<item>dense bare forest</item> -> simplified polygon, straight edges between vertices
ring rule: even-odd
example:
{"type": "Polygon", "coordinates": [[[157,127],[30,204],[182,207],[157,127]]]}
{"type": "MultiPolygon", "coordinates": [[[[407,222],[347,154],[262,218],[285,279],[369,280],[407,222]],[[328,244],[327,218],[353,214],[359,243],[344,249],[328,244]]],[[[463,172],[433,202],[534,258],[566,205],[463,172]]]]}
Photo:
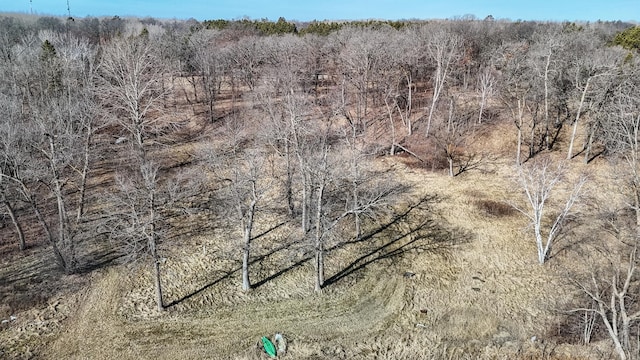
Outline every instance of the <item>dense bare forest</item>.
{"type": "MultiPolygon", "coordinates": [[[[64,329],[82,329],[78,319],[91,315],[72,312],[88,301],[104,301],[114,343],[138,342],[126,358],[261,358],[252,343],[274,327],[290,337],[290,358],[640,358],[640,297],[637,250],[640,239],[640,27],[621,22],[549,23],[466,18],[445,21],[291,22],[285,21],[162,21],[153,19],[24,17],[0,16],[0,246],[3,268],[0,272],[0,355],[18,358],[111,358],[104,344],[65,346],[64,329]],[[473,247],[499,244],[505,233],[514,236],[529,253],[518,272],[502,271],[502,276],[534,289],[490,317],[524,317],[505,326],[497,321],[467,338],[456,333],[489,315],[441,312],[457,299],[448,287],[485,251],[473,247]],[[189,323],[222,316],[232,339],[221,340],[185,330],[189,323]],[[67,313],[41,320],[42,312],[66,303],[67,313]],[[188,350],[166,339],[204,339],[188,350]],[[155,341],[170,349],[158,356],[143,350],[155,341]],[[273,315],[271,327],[259,321],[263,311],[273,315]],[[230,310],[253,315],[234,320],[230,310]],[[357,332],[344,324],[362,322],[357,332]],[[488,228],[502,233],[487,237],[488,228]]],[[[473,301],[486,311],[501,300],[488,297],[473,301]]],[[[483,284],[490,278],[479,270],[464,281],[483,284]]],[[[513,260],[497,254],[490,266],[501,269],[513,260]]],[[[464,283],[474,297],[484,290],[464,283]]]]}

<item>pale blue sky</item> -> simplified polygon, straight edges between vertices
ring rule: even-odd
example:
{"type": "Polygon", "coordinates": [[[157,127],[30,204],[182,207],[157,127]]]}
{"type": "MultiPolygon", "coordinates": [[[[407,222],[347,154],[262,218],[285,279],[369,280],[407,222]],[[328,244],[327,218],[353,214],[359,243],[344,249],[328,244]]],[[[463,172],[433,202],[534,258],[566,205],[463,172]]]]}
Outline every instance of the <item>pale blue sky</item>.
{"type": "MultiPolygon", "coordinates": [[[[80,17],[89,16],[151,16],[161,18],[195,18],[199,20],[210,19],[233,19],[247,16],[253,19],[267,18],[273,20],[283,16],[289,20],[360,19],[421,19],[450,18],[467,14],[472,14],[481,19],[490,14],[497,19],[506,18],[514,20],[584,20],[588,21],[607,20],[640,21],[640,0],[314,0],[134,0],[69,0],[72,16],[80,17]]],[[[35,14],[67,15],[67,0],[0,0],[0,12],[30,12],[31,6],[35,14]]]]}

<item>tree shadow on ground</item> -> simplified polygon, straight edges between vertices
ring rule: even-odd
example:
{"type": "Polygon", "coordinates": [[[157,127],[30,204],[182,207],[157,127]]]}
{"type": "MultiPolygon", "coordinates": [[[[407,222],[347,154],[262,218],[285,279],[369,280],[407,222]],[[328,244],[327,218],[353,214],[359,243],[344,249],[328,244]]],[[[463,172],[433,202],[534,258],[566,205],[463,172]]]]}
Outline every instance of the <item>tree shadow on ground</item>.
{"type": "Polygon", "coordinates": [[[215,285],[231,277],[232,275],[241,270],[241,267],[226,272],[224,275],[211,282],[188,294],[179,299],[174,300],[166,305],[165,308],[169,308],[177,305],[201,293],[215,285]]]}
{"type": "MultiPolygon", "coordinates": [[[[432,206],[441,200],[436,196],[427,195],[393,215],[385,222],[379,225],[363,236],[340,242],[326,250],[326,255],[338,249],[353,248],[354,253],[366,251],[344,268],[326,280],[324,286],[328,286],[351,274],[366,267],[366,266],[381,260],[400,256],[405,253],[419,250],[434,253],[444,252],[454,246],[470,240],[472,235],[460,229],[448,228],[445,221],[434,211],[432,206]]],[[[261,286],[303,265],[315,257],[307,252],[303,257],[254,284],[256,288],[261,286]]],[[[275,251],[262,257],[265,258],[277,251],[275,251]]]]}
{"type": "Polygon", "coordinates": [[[450,227],[442,217],[432,210],[431,205],[440,200],[434,196],[425,196],[402,213],[394,217],[390,222],[379,228],[366,237],[369,243],[376,244],[336,273],[325,280],[323,287],[329,286],[354,273],[365,268],[369,265],[382,260],[401,256],[406,253],[417,251],[435,254],[444,254],[455,246],[471,241],[472,234],[462,229],[450,227]]]}
{"type": "Polygon", "coordinates": [[[56,260],[51,246],[43,243],[32,245],[26,250],[7,254],[0,263],[0,305],[5,305],[15,312],[27,309],[47,303],[51,297],[61,292],[76,291],[88,279],[83,276],[96,270],[115,264],[121,256],[105,243],[94,242],[85,237],[77,240],[76,255],[77,264],[72,274],[65,273],[60,267],[56,260]]]}
{"type": "MultiPolygon", "coordinates": [[[[235,268],[224,272],[224,275],[207,284],[188,294],[180,298],[173,301],[166,305],[167,308],[172,307],[192,298],[224,280],[228,279],[236,273],[242,270],[241,265],[235,268]]],[[[283,226],[287,223],[286,222],[282,222],[268,229],[252,238],[252,241],[254,241],[265,236],[283,226]]],[[[253,259],[250,263],[250,265],[260,261],[264,258],[281,250],[290,244],[286,244],[282,247],[275,248],[270,252],[262,256],[253,259]]],[[[255,285],[251,287],[257,287],[255,285]]]]}

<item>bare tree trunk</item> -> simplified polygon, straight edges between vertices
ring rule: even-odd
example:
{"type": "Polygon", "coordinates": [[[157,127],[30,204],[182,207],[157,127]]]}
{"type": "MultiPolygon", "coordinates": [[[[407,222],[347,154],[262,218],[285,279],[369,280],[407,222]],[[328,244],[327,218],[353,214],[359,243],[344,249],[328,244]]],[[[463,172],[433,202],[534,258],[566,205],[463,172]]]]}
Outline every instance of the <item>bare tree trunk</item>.
{"type": "Polygon", "coordinates": [[[322,238],[323,234],[322,227],[322,207],[324,191],[325,186],[323,182],[318,188],[317,199],[315,239],[315,253],[316,251],[315,266],[316,274],[315,291],[321,291],[324,284],[324,250],[322,238]]]}
{"type": "MultiPolygon", "coordinates": [[[[361,227],[361,223],[360,214],[358,211],[354,211],[354,216],[356,239],[360,239],[362,232],[361,227]]],[[[359,207],[359,198],[358,183],[356,178],[354,178],[353,183],[353,204],[355,210],[359,207]]]]}
{"type": "Polygon", "coordinates": [[[486,95],[484,91],[483,91],[481,95],[480,107],[479,112],[478,120],[478,124],[481,124],[482,122],[482,117],[486,101],[486,95]]]}
{"type": "Polygon", "coordinates": [[[69,235],[68,228],[69,225],[61,182],[57,168],[56,148],[53,136],[48,136],[50,150],[49,161],[53,177],[53,190],[56,198],[58,217],[58,240],[63,246],[64,252],[67,253],[67,259],[65,262],[65,272],[70,273],[74,272],[76,267],[75,250],[75,244],[69,235]]]}
{"type": "Polygon", "coordinates": [[[482,124],[482,118],[488,95],[492,92],[493,84],[493,77],[489,69],[485,68],[483,72],[480,76],[480,90],[481,94],[480,105],[478,120],[478,124],[482,124]]]}
{"type": "Polygon", "coordinates": [[[150,233],[148,234],[149,248],[153,264],[153,271],[155,290],[157,310],[160,312],[164,310],[163,294],[161,281],[160,260],[157,250],[156,226],[155,191],[154,189],[150,189],[149,192],[150,211],[149,215],[150,219],[150,233]]]}
{"type": "Polygon", "coordinates": [[[533,115],[529,137],[529,158],[533,158],[536,152],[535,136],[535,132],[537,120],[537,107],[533,115]]]}
{"type": "Polygon", "coordinates": [[[528,209],[526,210],[513,206],[529,219],[534,232],[539,263],[543,265],[549,257],[554,243],[562,232],[565,223],[575,203],[582,195],[582,189],[587,180],[586,176],[581,176],[575,183],[568,196],[561,206],[551,210],[557,213],[552,216],[553,223],[546,230],[546,236],[543,232],[543,221],[546,217],[545,215],[549,210],[548,205],[555,187],[564,181],[565,168],[562,164],[556,169],[552,168],[553,164],[549,158],[538,161],[534,160],[525,166],[518,166],[518,181],[524,192],[528,203],[528,209]]]}
{"type": "Polygon", "coordinates": [[[634,209],[636,220],[636,231],[638,236],[640,236],[640,182],[639,184],[640,179],[638,176],[638,174],[634,174],[634,177],[632,187],[633,187],[634,209]]]}
{"type": "Polygon", "coordinates": [[[252,185],[252,200],[249,207],[245,224],[244,225],[244,242],[243,253],[242,276],[242,289],[247,292],[251,287],[249,276],[249,266],[250,248],[252,237],[252,231],[254,220],[256,204],[257,204],[257,195],[255,185],[255,181],[252,185]]]}
{"type": "Polygon", "coordinates": [[[198,97],[197,94],[198,93],[197,88],[197,81],[198,81],[195,76],[196,75],[191,75],[191,80],[190,82],[192,85],[193,90],[194,94],[195,103],[199,103],[198,97]]]}
{"type": "Polygon", "coordinates": [[[302,145],[298,136],[295,120],[292,117],[291,121],[293,138],[296,149],[296,155],[298,159],[303,182],[302,185],[301,212],[301,227],[303,234],[306,234],[309,229],[309,217],[311,193],[310,189],[311,185],[311,181],[309,171],[307,168],[304,156],[302,153],[302,145]]]}
{"type": "Polygon", "coordinates": [[[157,254],[155,235],[152,241],[152,256],[154,267],[154,281],[156,297],[157,310],[161,312],[165,309],[163,301],[163,293],[161,281],[160,260],[157,254]]]}
{"type": "Polygon", "coordinates": [[[428,115],[426,131],[426,138],[429,134],[432,120],[437,104],[438,100],[444,87],[450,68],[454,63],[458,55],[460,40],[456,35],[444,32],[437,32],[431,39],[427,50],[431,58],[435,62],[436,68],[433,80],[433,91],[432,100],[428,115]]]}
{"type": "Polygon", "coordinates": [[[215,106],[215,90],[211,90],[211,94],[209,96],[208,105],[208,109],[210,121],[212,124],[215,120],[215,114],[214,110],[215,106]]]}
{"type": "Polygon", "coordinates": [[[59,182],[56,179],[55,184],[55,189],[58,212],[58,240],[64,247],[65,253],[67,253],[67,260],[65,263],[65,272],[72,273],[75,271],[76,264],[75,253],[75,244],[68,234],[68,221],[66,213],[66,209],[59,182]]]}
{"type": "Polygon", "coordinates": [[[13,208],[10,203],[10,202],[5,199],[3,202],[8,212],[18,235],[19,241],[19,248],[21,251],[26,249],[26,243],[24,233],[21,225],[17,218],[17,217],[13,208]]]}
{"type": "Polygon", "coordinates": [[[85,200],[86,194],[86,188],[87,180],[89,169],[89,165],[90,151],[92,130],[91,123],[91,119],[87,123],[87,134],[85,140],[84,148],[84,152],[83,167],[80,175],[81,175],[79,191],[79,201],[76,219],[76,222],[79,223],[84,213],[85,200]]]}
{"type": "Polygon", "coordinates": [[[521,158],[522,136],[522,130],[524,118],[524,113],[525,103],[523,98],[522,102],[518,99],[518,123],[517,127],[518,131],[517,136],[516,163],[518,166],[521,164],[521,158]]]}
{"type": "MultiPolygon", "coordinates": [[[[621,360],[626,360],[627,356],[623,346],[620,341],[619,335],[616,328],[612,327],[617,323],[611,322],[607,316],[607,312],[605,308],[603,303],[599,303],[599,313],[610,337],[614,343],[615,350],[621,360]]],[[[612,313],[615,320],[617,314],[614,306],[612,313]]]]}
{"type": "Polygon", "coordinates": [[[584,147],[585,154],[584,161],[582,161],[586,164],[588,163],[590,159],[593,142],[593,140],[595,133],[595,128],[594,130],[595,124],[590,127],[589,134],[587,141],[583,147],[584,147]]]}
{"type": "Polygon", "coordinates": [[[287,204],[287,208],[289,217],[294,218],[295,214],[294,212],[295,208],[293,196],[293,191],[292,187],[293,183],[293,174],[291,158],[291,148],[290,144],[287,139],[285,142],[285,150],[286,170],[285,189],[285,193],[287,204]]]}
{"type": "Polygon", "coordinates": [[[406,124],[408,131],[408,135],[412,135],[412,125],[411,121],[412,109],[413,86],[413,85],[410,71],[405,74],[407,82],[408,90],[408,95],[405,119],[406,117],[406,124]]]}
{"type": "Polygon", "coordinates": [[[552,53],[551,54],[551,50],[547,56],[545,67],[544,78],[544,106],[545,128],[545,133],[544,138],[546,150],[551,150],[551,146],[552,144],[550,139],[551,135],[550,136],[549,103],[549,91],[548,87],[549,79],[548,73],[549,74],[550,61],[552,53]]]}
{"type": "Polygon", "coordinates": [[[43,227],[47,236],[47,238],[52,247],[54,254],[59,265],[61,269],[66,270],[67,268],[67,264],[64,257],[59,249],[55,239],[52,234],[50,229],[42,214],[36,204],[35,199],[32,198],[30,203],[39,221],[43,227]]]}
{"type": "Polygon", "coordinates": [[[425,134],[428,137],[430,130],[433,115],[434,111],[439,95],[440,89],[437,87],[434,88],[434,93],[432,97],[432,102],[429,111],[427,122],[427,126],[425,134]]]}
{"type": "Polygon", "coordinates": [[[385,99],[384,99],[387,110],[389,117],[391,132],[392,137],[391,141],[390,154],[391,156],[395,155],[396,135],[395,127],[392,114],[392,110],[390,106],[389,105],[387,97],[385,95],[385,99]]]}
{"type": "Polygon", "coordinates": [[[302,187],[301,210],[301,228],[303,235],[306,234],[309,228],[309,205],[310,201],[309,200],[311,195],[309,189],[310,186],[309,183],[310,180],[308,179],[309,175],[305,172],[302,174],[303,182],[302,187]]]}
{"type": "Polygon", "coordinates": [[[590,76],[587,80],[584,88],[582,94],[578,109],[577,110],[576,117],[573,126],[567,157],[568,160],[573,157],[573,150],[574,142],[577,131],[578,123],[581,113],[582,108],[584,104],[586,94],[590,83],[591,78],[590,76]]]}
{"type": "Polygon", "coordinates": [[[250,247],[250,239],[247,239],[247,232],[245,229],[244,240],[243,254],[242,273],[242,287],[243,291],[248,291],[250,288],[249,269],[250,247]]]}

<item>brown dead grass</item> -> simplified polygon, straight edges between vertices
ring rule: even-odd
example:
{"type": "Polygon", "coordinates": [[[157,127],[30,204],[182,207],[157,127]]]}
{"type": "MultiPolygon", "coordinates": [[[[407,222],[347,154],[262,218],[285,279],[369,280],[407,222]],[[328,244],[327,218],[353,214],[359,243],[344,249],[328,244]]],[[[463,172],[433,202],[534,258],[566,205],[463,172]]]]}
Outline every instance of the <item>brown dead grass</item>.
{"type": "MultiPolygon", "coordinates": [[[[158,316],[151,308],[153,294],[148,289],[149,275],[143,266],[127,273],[115,269],[104,272],[78,299],[79,309],[65,324],[66,329],[45,353],[47,358],[84,359],[89,353],[94,359],[133,358],[181,359],[186,358],[263,359],[255,345],[260,336],[281,332],[288,338],[290,347],[287,358],[306,359],[442,359],[548,358],[553,359],[597,358],[604,352],[583,352],[580,347],[548,347],[543,336],[554,321],[553,308],[566,295],[554,267],[537,265],[534,246],[525,230],[525,222],[519,216],[489,216],[470,204],[483,200],[501,201],[512,185],[509,171],[452,178],[409,168],[393,159],[385,159],[386,164],[402,169],[406,181],[413,183],[417,190],[447,195],[437,208],[451,224],[468,230],[475,235],[471,243],[465,244],[446,256],[415,252],[395,261],[375,263],[356,275],[333,285],[320,295],[313,294],[311,263],[304,263],[246,294],[239,290],[240,275],[238,271],[226,277],[222,270],[236,267],[233,241],[219,242],[220,237],[232,239],[234,234],[211,233],[194,238],[192,247],[180,254],[171,254],[165,264],[167,299],[176,299],[198,290],[215,280],[219,281],[158,316]],[[404,271],[416,273],[415,277],[403,278],[404,271]],[[532,335],[543,340],[531,343],[532,335]]],[[[294,256],[283,251],[266,257],[256,268],[253,281],[269,275],[294,256]]],[[[287,225],[273,233],[273,242],[286,242],[287,225]]],[[[330,256],[328,262],[346,263],[330,256]]],[[[257,244],[259,253],[269,246],[257,244]]]]}
{"type": "MultiPolygon", "coordinates": [[[[289,343],[288,359],[600,359],[608,354],[606,344],[599,343],[589,347],[565,344],[557,346],[546,335],[558,321],[556,309],[570,293],[564,286],[562,266],[579,266],[569,255],[558,257],[556,265],[538,266],[534,246],[523,219],[504,205],[509,201],[520,201],[512,179],[513,138],[503,135],[513,130],[508,123],[496,123],[483,144],[485,150],[501,155],[503,159],[452,179],[443,173],[427,171],[414,157],[380,158],[378,166],[394,168],[417,195],[438,194],[444,199],[435,207],[449,226],[472,234],[470,241],[443,253],[413,251],[404,256],[375,262],[328,287],[322,294],[313,294],[312,264],[305,260],[305,249],[289,236],[294,224],[285,224],[255,242],[254,255],[260,258],[252,267],[252,281],[270,280],[248,293],[240,291],[238,234],[231,231],[192,229],[182,234],[183,245],[164,252],[163,279],[167,302],[177,302],[163,314],[155,313],[148,265],[106,268],[84,278],[90,285],[61,294],[35,309],[18,313],[19,322],[0,330],[0,357],[60,359],[265,359],[255,346],[260,336],[283,332],[289,343]],[[406,271],[416,276],[404,277],[406,271]]],[[[620,186],[611,179],[609,166],[603,162],[588,166],[573,161],[572,177],[587,169],[592,174],[592,201],[615,204],[621,200],[608,197],[620,186]]],[[[327,275],[335,274],[351,262],[356,255],[350,251],[335,251],[327,256],[327,275]]],[[[188,162],[203,145],[195,140],[163,151],[172,153],[175,163],[188,162]]],[[[261,220],[255,233],[263,232],[284,220],[275,215],[261,220]]],[[[207,214],[194,214],[190,224],[206,224],[207,214]]]]}

